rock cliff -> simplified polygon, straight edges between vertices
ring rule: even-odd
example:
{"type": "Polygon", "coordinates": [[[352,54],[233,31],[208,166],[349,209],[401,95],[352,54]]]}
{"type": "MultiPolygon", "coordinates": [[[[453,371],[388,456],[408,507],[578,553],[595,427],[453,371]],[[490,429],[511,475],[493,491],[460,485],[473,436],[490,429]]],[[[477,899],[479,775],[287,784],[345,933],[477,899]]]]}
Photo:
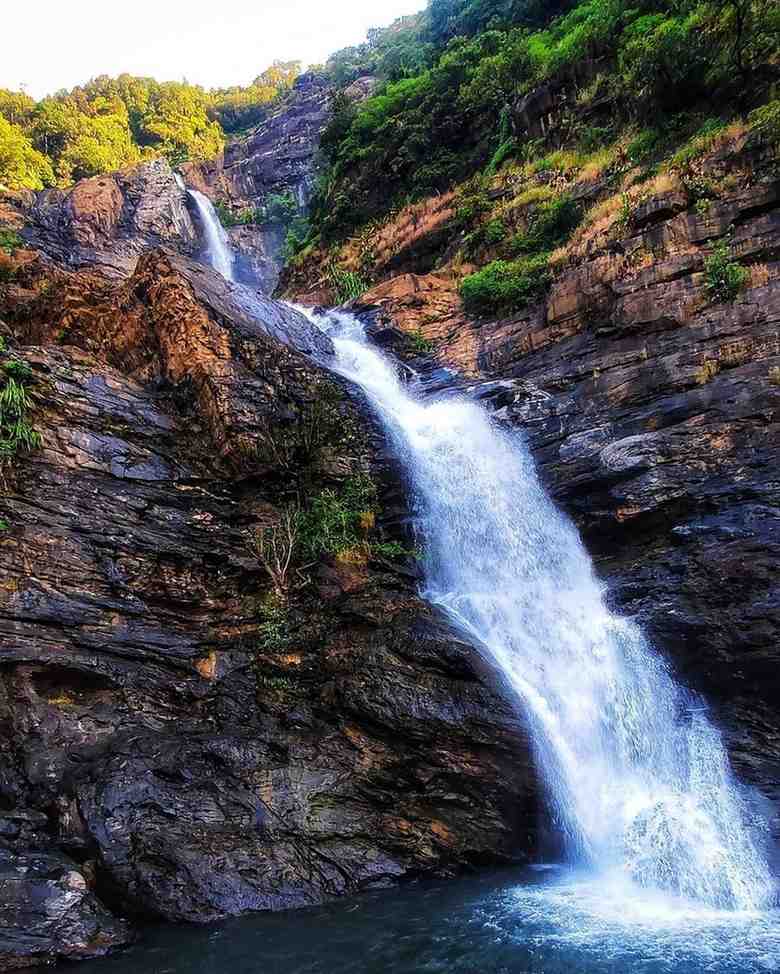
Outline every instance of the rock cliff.
{"type": "Polygon", "coordinates": [[[531,761],[520,721],[478,659],[417,597],[414,561],[385,557],[371,539],[404,540],[403,492],[377,432],[348,391],[315,362],[329,356],[329,342],[302,317],[172,253],[156,250],[143,255],[133,276],[116,283],[91,270],[73,271],[21,250],[6,265],[0,308],[6,342],[30,367],[35,422],[43,447],[12,466],[0,506],[6,529],[0,537],[0,928],[0,969],[52,959],[98,955],[130,937],[127,920],[139,915],[202,922],[249,910],[284,908],[425,874],[447,874],[472,864],[513,860],[533,845],[537,802],[531,761]],[[375,484],[377,501],[362,545],[344,557],[316,556],[300,568],[287,600],[278,600],[251,540],[258,526],[275,525],[288,502],[342,489],[358,476],[375,484]]]}
{"type": "Polygon", "coordinates": [[[116,277],[130,274],[141,253],[153,246],[168,244],[185,253],[193,252],[198,242],[198,231],[187,209],[185,192],[177,182],[170,166],[163,158],[120,172],[98,176],[78,182],[69,190],[51,189],[35,194],[20,195],[15,202],[22,233],[28,243],[68,267],[96,266],[105,274],[116,277]]]}
{"type": "MultiPolygon", "coordinates": [[[[316,185],[319,141],[329,117],[330,88],[322,78],[309,74],[299,77],[291,94],[269,117],[247,136],[230,143],[222,156],[208,163],[185,165],[182,169],[186,182],[220,203],[237,215],[249,213],[262,214],[271,196],[286,196],[294,200],[300,212],[304,212],[316,185]]],[[[257,281],[266,293],[273,293],[282,267],[286,231],[283,221],[259,216],[259,222],[229,228],[229,234],[238,254],[238,275],[249,282],[257,281]]]]}
{"type": "MultiPolygon", "coordinates": [[[[397,330],[430,347],[438,364],[453,367],[500,420],[524,431],[546,486],[578,524],[617,609],[640,619],[685,683],[706,695],[726,733],[735,769],[775,802],[775,830],[780,834],[780,719],[776,705],[780,636],[780,596],[776,582],[780,557],[780,412],[780,189],[776,156],[739,135],[736,142],[715,150],[698,165],[699,184],[725,187],[702,203],[691,188],[672,180],[635,200],[618,233],[614,217],[583,240],[575,239],[557,267],[546,299],[509,318],[475,318],[465,313],[457,291],[459,269],[446,261],[458,244],[452,208],[444,196],[417,206],[379,229],[369,243],[378,261],[378,281],[358,302],[377,329],[397,330]],[[717,295],[706,272],[706,261],[724,240],[732,261],[744,268],[745,286],[732,300],[717,295]],[[433,272],[429,254],[444,254],[433,272]]],[[[299,300],[332,301],[325,278],[302,267],[288,275],[288,286],[299,300]]],[[[597,200],[604,187],[591,182],[572,186],[570,192],[597,200]]],[[[358,259],[347,244],[341,255],[347,262],[358,259]]]]}

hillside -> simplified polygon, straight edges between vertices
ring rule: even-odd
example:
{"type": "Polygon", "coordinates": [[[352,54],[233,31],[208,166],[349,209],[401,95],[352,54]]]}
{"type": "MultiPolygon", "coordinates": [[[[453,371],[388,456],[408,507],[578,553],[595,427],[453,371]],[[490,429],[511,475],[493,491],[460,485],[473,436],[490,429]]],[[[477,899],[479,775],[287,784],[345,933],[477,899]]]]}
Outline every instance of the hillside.
{"type": "MultiPolygon", "coordinates": [[[[130,942],[148,922],[207,923],[249,912],[294,909],[368,891],[384,905],[387,886],[541,861],[598,861],[587,840],[598,834],[641,893],[677,894],[722,916],[760,900],[724,848],[712,855],[702,837],[734,795],[746,836],[761,831],[767,874],[780,839],[780,481],[780,10],[771,0],[437,0],[305,72],[280,64],[245,89],[211,92],[120,75],[38,102],[0,91],[0,971],[102,955],[130,942]],[[674,765],[668,792],[636,787],[674,765]],[[625,788],[628,827],[605,798],[625,788]],[[219,238],[225,276],[217,272],[207,227],[219,238]]],[[[544,946],[520,928],[495,948],[494,967],[463,948],[461,970],[514,970],[519,942],[544,946]]],[[[454,969],[452,931],[473,929],[455,910],[434,945],[430,970],[454,969]]],[[[535,970],[588,969],[577,938],[572,954],[528,956],[535,970]]],[[[417,930],[405,955],[373,956],[379,970],[418,971],[417,930]]],[[[689,968],[697,974],[720,964],[722,947],[692,927],[710,953],[689,968]]],[[[560,945],[557,912],[540,893],[537,908],[560,945]]],[[[335,947],[309,969],[341,963],[335,947]]],[[[440,887],[422,887],[427,902],[444,900],[440,887]]],[[[640,948],[624,971],[646,970],[640,948]]]]}

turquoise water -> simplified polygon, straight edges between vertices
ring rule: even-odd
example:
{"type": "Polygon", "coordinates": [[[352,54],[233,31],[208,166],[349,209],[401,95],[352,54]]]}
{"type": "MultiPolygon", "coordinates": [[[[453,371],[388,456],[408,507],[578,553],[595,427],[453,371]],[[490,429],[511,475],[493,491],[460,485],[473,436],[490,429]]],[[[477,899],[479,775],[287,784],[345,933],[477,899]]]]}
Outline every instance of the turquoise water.
{"type": "Polygon", "coordinates": [[[124,954],[89,964],[83,974],[312,974],[552,974],[667,974],[727,974],[780,971],[780,910],[751,913],[717,912],[667,897],[658,897],[603,879],[585,878],[553,867],[504,872],[475,879],[415,885],[401,890],[378,891],[319,908],[231,920],[215,927],[163,927],[147,930],[141,942],[124,954]]]}

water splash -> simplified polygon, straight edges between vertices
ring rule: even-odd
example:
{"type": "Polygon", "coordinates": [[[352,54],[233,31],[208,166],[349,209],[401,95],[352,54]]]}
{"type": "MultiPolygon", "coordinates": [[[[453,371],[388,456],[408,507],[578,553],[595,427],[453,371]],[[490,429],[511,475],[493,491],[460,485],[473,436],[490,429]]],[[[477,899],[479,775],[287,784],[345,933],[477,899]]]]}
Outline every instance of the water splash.
{"type": "Polygon", "coordinates": [[[226,280],[233,281],[233,264],[234,258],[227,235],[211,202],[205,195],[194,189],[187,189],[188,194],[193,200],[196,206],[206,241],[206,255],[211,266],[223,276],[226,280]]]}
{"type": "Polygon", "coordinates": [[[746,793],[732,776],[720,734],[707,717],[703,706],[677,685],[639,627],[607,610],[601,585],[572,523],[556,509],[540,485],[531,456],[520,437],[499,428],[482,407],[464,398],[422,402],[400,382],[394,365],[366,342],[361,325],[351,316],[333,313],[322,317],[309,316],[332,335],[336,352],[335,370],[362,388],[393,441],[410,479],[419,527],[425,542],[426,597],[440,606],[498,665],[522,702],[537,751],[538,763],[566,838],[571,859],[607,874],[665,890],[716,909],[757,910],[772,902],[775,887],[761,847],[765,825],[753,815],[746,793]]]}

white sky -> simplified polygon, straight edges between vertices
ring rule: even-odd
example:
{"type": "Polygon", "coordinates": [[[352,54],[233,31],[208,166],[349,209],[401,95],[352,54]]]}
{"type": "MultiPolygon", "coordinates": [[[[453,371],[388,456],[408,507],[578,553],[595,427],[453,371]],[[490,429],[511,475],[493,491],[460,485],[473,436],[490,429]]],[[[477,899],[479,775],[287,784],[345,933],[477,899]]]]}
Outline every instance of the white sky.
{"type": "Polygon", "coordinates": [[[4,37],[0,59],[0,87],[25,90],[36,98],[86,81],[99,74],[115,75],[124,72],[166,80],[186,80],[209,88],[248,83],[275,59],[320,63],[337,49],[363,41],[367,28],[386,25],[399,16],[414,13],[425,7],[425,0],[239,0],[37,0],[0,0],[0,35],[4,37]]]}

